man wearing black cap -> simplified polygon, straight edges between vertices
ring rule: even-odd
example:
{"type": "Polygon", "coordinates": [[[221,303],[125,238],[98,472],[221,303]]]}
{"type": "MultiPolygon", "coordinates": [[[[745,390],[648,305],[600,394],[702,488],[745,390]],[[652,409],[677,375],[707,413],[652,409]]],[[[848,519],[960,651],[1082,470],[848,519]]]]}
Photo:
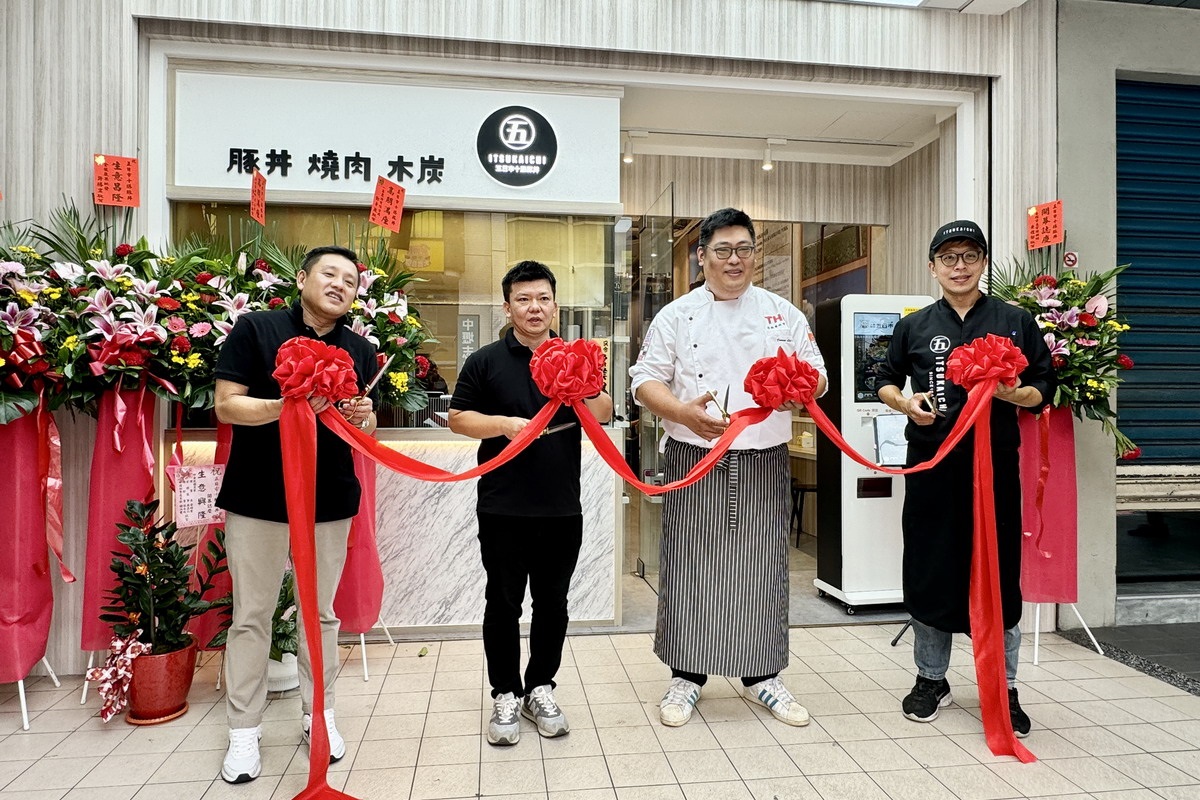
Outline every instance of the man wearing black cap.
{"type": "MultiPolygon", "coordinates": [[[[946,363],[953,349],[990,333],[1012,339],[1030,362],[1014,386],[997,385],[991,411],[991,429],[997,540],[1010,716],[1017,737],[1027,736],[1031,722],[1020,707],[1015,682],[1020,641],[1021,490],[1019,476],[1017,407],[1040,408],[1055,390],[1050,354],[1034,319],[1027,311],[982,294],[978,285],[988,262],[988,244],[977,223],[959,219],[940,227],[930,243],[928,269],[941,288],[942,299],[902,319],[896,326],[880,376],[879,399],[907,417],[908,467],[931,458],[954,426],[966,400],[966,390],[946,379],[946,363]],[[914,394],[905,397],[902,389],[910,377],[914,394]]],[[[902,523],[904,543],[903,584],[905,606],[913,618],[916,684],[902,704],[904,716],[918,722],[931,722],[952,700],[947,676],[953,633],[970,633],[969,600],[973,528],[973,431],[935,469],[907,475],[902,523]]]]}

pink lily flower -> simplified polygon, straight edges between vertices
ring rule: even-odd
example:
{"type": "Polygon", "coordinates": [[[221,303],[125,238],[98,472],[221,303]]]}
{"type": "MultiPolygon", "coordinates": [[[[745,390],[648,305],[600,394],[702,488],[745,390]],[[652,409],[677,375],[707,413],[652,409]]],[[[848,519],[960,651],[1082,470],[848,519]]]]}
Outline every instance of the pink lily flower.
{"type": "Polygon", "coordinates": [[[1052,356],[1057,355],[1065,356],[1069,353],[1066,340],[1055,337],[1053,333],[1045,333],[1044,339],[1050,351],[1052,356]]]}
{"type": "Polygon", "coordinates": [[[1102,294],[1097,294],[1091,298],[1085,303],[1084,310],[1098,318],[1102,318],[1109,312],[1109,302],[1107,297],[1102,294]]]}

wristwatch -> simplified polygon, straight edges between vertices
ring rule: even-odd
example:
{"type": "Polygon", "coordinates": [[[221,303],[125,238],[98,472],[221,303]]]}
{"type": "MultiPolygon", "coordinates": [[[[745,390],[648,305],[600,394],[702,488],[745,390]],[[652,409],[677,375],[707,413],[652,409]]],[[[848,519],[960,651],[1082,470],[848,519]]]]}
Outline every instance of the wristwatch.
{"type": "Polygon", "coordinates": [[[369,414],[362,422],[359,426],[361,430],[366,430],[369,424],[370,420],[369,414]]]}

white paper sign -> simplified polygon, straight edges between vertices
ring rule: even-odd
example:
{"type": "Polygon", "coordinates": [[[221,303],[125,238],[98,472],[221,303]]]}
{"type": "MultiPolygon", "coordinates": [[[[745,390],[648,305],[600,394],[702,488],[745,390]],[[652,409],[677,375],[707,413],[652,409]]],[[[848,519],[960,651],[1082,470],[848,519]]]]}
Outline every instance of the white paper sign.
{"type": "Polygon", "coordinates": [[[216,506],[216,499],[220,490],[225,470],[224,465],[195,465],[170,468],[174,475],[174,520],[178,528],[223,523],[225,518],[224,511],[216,506]]]}

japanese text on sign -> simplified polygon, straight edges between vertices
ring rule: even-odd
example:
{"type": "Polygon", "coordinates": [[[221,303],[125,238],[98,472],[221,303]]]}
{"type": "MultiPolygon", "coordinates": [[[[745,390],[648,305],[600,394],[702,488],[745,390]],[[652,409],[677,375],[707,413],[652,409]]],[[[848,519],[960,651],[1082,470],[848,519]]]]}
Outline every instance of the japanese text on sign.
{"type": "Polygon", "coordinates": [[[1057,200],[1045,204],[1029,207],[1027,211],[1027,227],[1028,249],[1032,250],[1064,242],[1064,232],[1062,214],[1062,200],[1057,200]]]}
{"type": "Polygon", "coordinates": [[[250,207],[250,214],[251,218],[260,224],[265,226],[266,179],[258,169],[253,172],[250,207]]]}
{"type": "Polygon", "coordinates": [[[474,352],[479,348],[479,327],[480,316],[460,314],[458,318],[458,361],[460,365],[474,352]]]}
{"type": "Polygon", "coordinates": [[[225,469],[224,465],[199,465],[174,467],[174,520],[179,528],[224,522],[224,511],[216,506],[216,500],[224,475],[225,469]]]}
{"type": "Polygon", "coordinates": [[[99,154],[95,154],[93,160],[94,175],[93,200],[96,205],[127,207],[138,207],[140,203],[138,162],[137,158],[99,154]]]}
{"type": "MultiPolygon", "coordinates": [[[[328,181],[359,180],[369,183],[372,179],[373,158],[356,150],[351,156],[328,149],[320,153],[312,153],[307,156],[307,175],[316,174],[319,179],[328,181]]],[[[267,176],[278,172],[280,178],[286,179],[295,163],[290,150],[272,148],[260,157],[261,148],[229,148],[226,173],[248,174],[265,167],[267,176]]],[[[431,154],[419,157],[419,172],[413,173],[414,162],[398,154],[394,159],[384,156],[388,169],[386,176],[402,184],[416,175],[418,184],[442,183],[446,166],[444,157],[431,154]]]]}
{"type": "Polygon", "coordinates": [[[369,223],[387,228],[395,232],[399,232],[406,190],[399,184],[380,176],[377,181],[373,200],[369,216],[369,223]]]}

